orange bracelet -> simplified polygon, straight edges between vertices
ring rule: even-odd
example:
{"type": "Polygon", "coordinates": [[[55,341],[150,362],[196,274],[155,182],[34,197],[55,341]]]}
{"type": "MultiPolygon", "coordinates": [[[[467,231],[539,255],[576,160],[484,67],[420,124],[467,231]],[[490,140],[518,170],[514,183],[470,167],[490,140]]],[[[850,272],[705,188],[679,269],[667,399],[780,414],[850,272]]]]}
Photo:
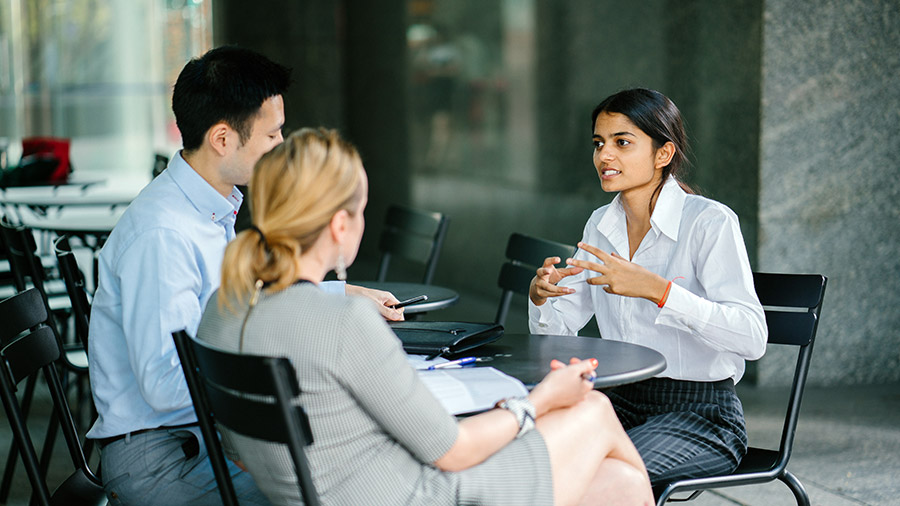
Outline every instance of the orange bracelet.
{"type": "Polygon", "coordinates": [[[670,290],[673,283],[673,281],[669,281],[663,295],[658,304],[658,308],[663,308],[667,299],[670,290]]]}

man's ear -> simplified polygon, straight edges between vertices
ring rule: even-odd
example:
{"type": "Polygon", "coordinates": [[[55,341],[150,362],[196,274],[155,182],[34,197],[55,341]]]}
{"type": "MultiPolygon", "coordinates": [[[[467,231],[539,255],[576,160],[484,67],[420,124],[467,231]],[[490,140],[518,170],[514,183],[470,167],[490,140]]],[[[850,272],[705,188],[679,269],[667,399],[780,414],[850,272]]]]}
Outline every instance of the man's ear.
{"type": "Polygon", "coordinates": [[[656,151],[655,158],[655,169],[661,169],[670,163],[676,151],[674,143],[670,141],[668,141],[656,151]]]}
{"type": "Polygon", "coordinates": [[[230,126],[223,122],[219,122],[211,127],[207,132],[206,140],[215,152],[222,156],[224,156],[231,147],[230,144],[233,142],[231,134],[233,131],[230,126]]]}

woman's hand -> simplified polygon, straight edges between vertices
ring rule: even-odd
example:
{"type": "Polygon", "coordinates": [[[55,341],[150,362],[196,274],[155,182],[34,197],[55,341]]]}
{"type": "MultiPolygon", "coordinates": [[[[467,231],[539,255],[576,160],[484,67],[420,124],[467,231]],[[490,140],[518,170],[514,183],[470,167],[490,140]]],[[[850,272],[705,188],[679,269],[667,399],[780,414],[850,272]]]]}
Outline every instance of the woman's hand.
{"type": "Polygon", "coordinates": [[[664,278],[639,265],[625,259],[614,252],[610,254],[586,243],[578,242],[578,248],[594,255],[601,263],[584,260],[568,259],[566,264],[576,267],[596,272],[601,275],[586,279],[587,284],[602,286],[607,293],[631,297],[638,297],[648,299],[655,303],[659,303],[669,282],[664,278]]]}
{"type": "Polygon", "coordinates": [[[536,275],[531,282],[529,290],[529,296],[532,302],[538,306],[543,305],[548,297],[555,297],[575,293],[574,289],[557,286],[557,283],[565,277],[578,274],[584,270],[580,267],[575,267],[558,269],[554,266],[562,260],[558,257],[547,257],[540,268],[536,270],[536,275]]]}
{"type": "Polygon", "coordinates": [[[399,300],[390,292],[372,289],[350,284],[345,284],[345,291],[347,295],[357,295],[366,297],[375,301],[382,316],[387,320],[396,321],[400,321],[404,320],[403,309],[394,309],[389,306],[399,303],[399,300]]]}
{"type": "Polygon", "coordinates": [[[539,417],[553,410],[570,406],[582,401],[587,393],[593,390],[594,383],[588,379],[597,366],[596,358],[583,361],[573,357],[568,366],[557,360],[551,361],[551,370],[537,386],[529,393],[529,398],[535,406],[537,416],[539,417]]]}

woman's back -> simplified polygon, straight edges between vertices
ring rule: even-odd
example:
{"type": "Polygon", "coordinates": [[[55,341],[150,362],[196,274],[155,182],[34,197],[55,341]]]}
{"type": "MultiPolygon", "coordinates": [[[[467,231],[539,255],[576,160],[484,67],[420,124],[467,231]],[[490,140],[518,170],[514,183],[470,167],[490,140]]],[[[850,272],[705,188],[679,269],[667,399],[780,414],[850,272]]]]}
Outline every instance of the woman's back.
{"type": "MultiPolygon", "coordinates": [[[[406,361],[401,346],[369,301],[358,298],[324,294],[313,283],[300,283],[272,295],[263,294],[248,316],[248,304],[240,304],[235,313],[218,306],[218,292],[210,301],[198,332],[198,338],[215,346],[248,354],[288,356],[296,369],[302,393],[300,399],[309,416],[315,442],[307,450],[316,486],[324,499],[337,504],[365,502],[369,504],[454,504],[456,486],[454,474],[442,473],[422,462],[433,462],[453,445],[457,432],[456,423],[418,379],[406,361]],[[246,316],[242,350],[238,350],[241,330],[246,316]]],[[[276,503],[301,502],[290,457],[286,447],[224,432],[230,445],[239,455],[262,490],[276,503]]]]}

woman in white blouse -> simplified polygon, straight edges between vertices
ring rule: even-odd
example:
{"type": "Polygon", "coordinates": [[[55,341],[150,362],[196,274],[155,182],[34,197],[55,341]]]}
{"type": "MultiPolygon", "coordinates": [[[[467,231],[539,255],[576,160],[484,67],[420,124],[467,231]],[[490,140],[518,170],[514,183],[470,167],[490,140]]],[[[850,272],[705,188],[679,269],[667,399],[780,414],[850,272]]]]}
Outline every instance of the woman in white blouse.
{"type": "Polygon", "coordinates": [[[656,378],[616,389],[608,394],[619,417],[642,457],[654,486],[676,479],[732,472],[746,452],[747,441],[742,407],[733,389],[744,373],[745,360],[756,360],[764,354],[767,332],[763,311],[755,293],[751,271],[737,216],[725,205],[695,194],[677,178],[684,163],[687,146],[681,115],[674,103],[657,91],[633,88],[608,97],[593,110],[593,160],[604,191],[618,193],[611,203],[594,211],[586,225],[575,258],[566,259],[567,268],[554,268],[561,258],[547,258],[530,285],[529,317],[532,333],[568,335],[577,333],[595,314],[602,338],[632,342],[653,348],[665,356],[668,368],[656,378]]]}

